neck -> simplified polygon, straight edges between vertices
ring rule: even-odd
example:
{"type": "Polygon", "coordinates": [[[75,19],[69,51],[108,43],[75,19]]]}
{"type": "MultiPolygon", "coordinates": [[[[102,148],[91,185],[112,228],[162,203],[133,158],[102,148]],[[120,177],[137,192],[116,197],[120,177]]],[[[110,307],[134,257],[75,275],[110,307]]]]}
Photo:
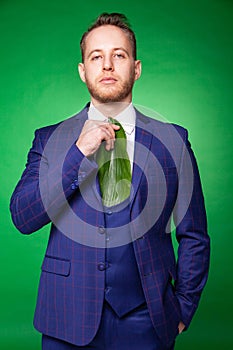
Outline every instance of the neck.
{"type": "Polygon", "coordinates": [[[99,110],[103,115],[107,117],[110,116],[114,118],[130,105],[131,102],[118,102],[102,103],[102,104],[92,100],[92,102],[95,108],[99,110]]]}

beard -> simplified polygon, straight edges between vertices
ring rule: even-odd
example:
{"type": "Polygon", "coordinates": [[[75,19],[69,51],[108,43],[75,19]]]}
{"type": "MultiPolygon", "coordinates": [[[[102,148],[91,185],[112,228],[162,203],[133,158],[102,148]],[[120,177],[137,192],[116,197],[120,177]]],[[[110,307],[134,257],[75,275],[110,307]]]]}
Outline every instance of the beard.
{"type": "Polygon", "coordinates": [[[134,73],[131,73],[129,79],[124,81],[122,81],[119,83],[119,79],[115,85],[120,84],[119,85],[117,86],[113,86],[109,85],[103,86],[99,88],[90,81],[86,75],[86,84],[89,92],[91,96],[99,102],[101,103],[120,102],[124,101],[131,93],[133,88],[134,82],[134,73]]]}

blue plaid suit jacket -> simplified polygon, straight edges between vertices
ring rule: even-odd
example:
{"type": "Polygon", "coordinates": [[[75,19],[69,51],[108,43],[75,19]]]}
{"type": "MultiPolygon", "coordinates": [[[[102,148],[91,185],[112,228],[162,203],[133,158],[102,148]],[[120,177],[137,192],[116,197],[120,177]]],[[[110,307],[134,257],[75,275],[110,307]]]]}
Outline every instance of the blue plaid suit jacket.
{"type": "MultiPolygon", "coordinates": [[[[98,264],[105,260],[104,237],[104,217],[97,189],[99,181],[96,181],[97,165],[94,160],[85,158],[75,145],[87,116],[87,106],[78,114],[62,123],[37,130],[24,172],[12,196],[10,205],[13,222],[21,233],[30,234],[52,221],[49,242],[43,262],[34,321],[34,325],[40,332],[80,346],[87,344],[92,340],[99,326],[104,298],[105,274],[98,269],[98,264]]],[[[171,344],[177,334],[178,323],[182,320],[187,329],[197,308],[202,291],[207,279],[209,263],[209,237],[207,233],[204,202],[197,165],[187,137],[187,131],[176,125],[160,122],[145,116],[136,111],[135,161],[132,182],[133,189],[130,204],[130,212],[132,223],[130,227],[136,259],[149,311],[155,330],[165,345],[171,344]],[[176,237],[179,243],[178,258],[176,262],[172,244],[170,228],[172,214],[176,227],[176,237]]]]}

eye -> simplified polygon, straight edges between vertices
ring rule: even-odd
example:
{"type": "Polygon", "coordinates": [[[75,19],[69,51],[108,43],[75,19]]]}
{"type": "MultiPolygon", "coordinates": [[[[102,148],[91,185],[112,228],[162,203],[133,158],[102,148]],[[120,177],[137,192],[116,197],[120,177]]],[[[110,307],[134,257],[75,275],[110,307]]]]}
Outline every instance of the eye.
{"type": "Polygon", "coordinates": [[[125,55],[121,53],[116,53],[115,52],[114,57],[118,59],[122,59],[125,58],[125,55]]]}
{"type": "Polygon", "coordinates": [[[96,61],[102,58],[102,56],[100,55],[96,55],[91,58],[92,61],[96,61]]]}

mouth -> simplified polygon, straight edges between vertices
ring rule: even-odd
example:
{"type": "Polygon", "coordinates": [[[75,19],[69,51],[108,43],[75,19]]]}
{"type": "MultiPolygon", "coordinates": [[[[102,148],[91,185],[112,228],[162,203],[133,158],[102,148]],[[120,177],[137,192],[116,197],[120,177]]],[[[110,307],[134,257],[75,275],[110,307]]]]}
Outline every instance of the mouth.
{"type": "Polygon", "coordinates": [[[117,79],[116,79],[112,77],[105,77],[101,79],[100,82],[100,83],[107,84],[113,84],[117,82],[117,79]]]}

